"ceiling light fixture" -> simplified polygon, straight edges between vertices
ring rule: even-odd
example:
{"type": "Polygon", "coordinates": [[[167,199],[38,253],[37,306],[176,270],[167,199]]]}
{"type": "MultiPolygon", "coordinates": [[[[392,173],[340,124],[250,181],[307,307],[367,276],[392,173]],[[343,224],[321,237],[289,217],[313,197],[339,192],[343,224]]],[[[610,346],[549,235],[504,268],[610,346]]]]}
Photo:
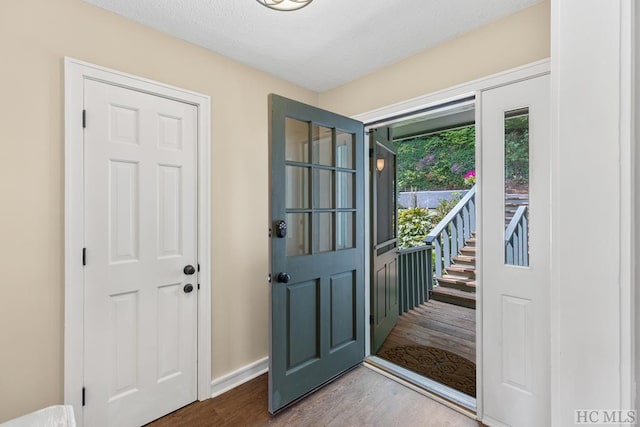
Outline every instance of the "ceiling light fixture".
{"type": "Polygon", "coordinates": [[[309,4],[314,0],[256,0],[261,4],[267,7],[275,10],[284,11],[291,11],[301,9],[309,4]]]}

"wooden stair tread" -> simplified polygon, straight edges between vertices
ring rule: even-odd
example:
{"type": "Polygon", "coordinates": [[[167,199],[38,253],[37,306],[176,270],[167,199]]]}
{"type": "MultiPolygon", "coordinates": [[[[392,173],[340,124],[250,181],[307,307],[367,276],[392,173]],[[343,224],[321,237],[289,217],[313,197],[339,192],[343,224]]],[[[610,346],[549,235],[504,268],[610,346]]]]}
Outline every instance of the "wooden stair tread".
{"type": "Polygon", "coordinates": [[[469,292],[457,289],[444,287],[439,287],[433,288],[432,292],[441,294],[445,294],[453,296],[457,296],[463,298],[476,299],[476,296],[475,292],[469,292]]]}
{"type": "Polygon", "coordinates": [[[475,256],[463,255],[459,255],[454,257],[453,258],[454,262],[462,263],[471,264],[475,265],[476,258],[475,256]]]}
{"type": "Polygon", "coordinates": [[[462,285],[467,285],[468,283],[473,281],[471,278],[460,276],[449,275],[445,275],[445,276],[437,278],[438,282],[448,283],[462,285]]]}
{"type": "Polygon", "coordinates": [[[451,288],[442,287],[438,287],[430,291],[431,296],[433,299],[458,305],[460,305],[471,308],[475,308],[476,302],[476,294],[473,292],[469,292],[457,289],[451,288]]]}
{"type": "Polygon", "coordinates": [[[461,254],[475,254],[476,252],[476,247],[474,246],[466,246],[460,249],[461,254]]]}
{"type": "Polygon", "coordinates": [[[446,268],[448,271],[461,272],[475,273],[475,265],[455,264],[453,264],[446,268]]]}

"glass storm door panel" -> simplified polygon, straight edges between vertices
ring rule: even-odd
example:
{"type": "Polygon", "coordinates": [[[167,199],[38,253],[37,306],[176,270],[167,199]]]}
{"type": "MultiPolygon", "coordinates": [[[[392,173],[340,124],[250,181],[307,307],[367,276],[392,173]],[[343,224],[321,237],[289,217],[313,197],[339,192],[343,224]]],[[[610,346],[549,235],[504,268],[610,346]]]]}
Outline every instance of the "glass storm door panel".
{"type": "Polygon", "coordinates": [[[482,338],[482,395],[483,421],[488,424],[528,426],[550,425],[549,395],[550,391],[549,305],[550,257],[550,79],[547,75],[481,92],[482,208],[482,226],[479,234],[481,246],[482,338]],[[518,200],[515,208],[511,200],[518,200]]]}
{"type": "Polygon", "coordinates": [[[372,184],[372,233],[374,245],[371,260],[372,271],[371,282],[371,353],[375,354],[383,343],[397,322],[399,312],[397,244],[396,167],[396,151],[391,141],[390,128],[384,127],[371,130],[370,138],[370,146],[372,150],[371,180],[372,184]]]}
{"type": "Polygon", "coordinates": [[[275,95],[270,95],[271,247],[269,396],[269,412],[274,413],[362,361],[364,354],[364,192],[363,123],[275,95]]]}

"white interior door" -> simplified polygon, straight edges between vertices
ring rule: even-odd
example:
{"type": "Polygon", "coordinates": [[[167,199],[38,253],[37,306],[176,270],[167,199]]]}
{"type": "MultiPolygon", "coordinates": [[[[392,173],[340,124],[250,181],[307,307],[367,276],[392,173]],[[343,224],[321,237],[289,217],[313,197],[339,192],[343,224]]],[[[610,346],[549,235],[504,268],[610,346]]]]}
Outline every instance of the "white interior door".
{"type": "Polygon", "coordinates": [[[549,322],[550,230],[550,80],[548,75],[481,92],[482,192],[482,226],[480,238],[482,246],[482,324],[483,346],[482,355],[483,421],[490,425],[537,426],[550,425],[549,322]]]}
{"type": "Polygon", "coordinates": [[[139,426],[197,400],[197,230],[196,167],[197,119],[195,106],[103,83],[85,80],[86,127],[85,132],[85,241],[86,245],[84,363],[85,399],[84,426],[139,426]]]}

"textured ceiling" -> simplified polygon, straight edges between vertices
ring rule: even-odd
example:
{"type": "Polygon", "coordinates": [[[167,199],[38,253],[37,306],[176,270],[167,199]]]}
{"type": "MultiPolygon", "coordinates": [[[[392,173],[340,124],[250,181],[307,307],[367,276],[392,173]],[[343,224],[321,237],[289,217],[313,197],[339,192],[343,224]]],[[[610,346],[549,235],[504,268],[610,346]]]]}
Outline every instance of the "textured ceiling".
{"type": "Polygon", "coordinates": [[[221,54],[317,92],[321,92],[331,89],[463,33],[482,26],[538,2],[540,0],[317,0],[301,10],[290,12],[277,12],[260,5],[254,0],[84,0],[141,23],[221,54]]]}

